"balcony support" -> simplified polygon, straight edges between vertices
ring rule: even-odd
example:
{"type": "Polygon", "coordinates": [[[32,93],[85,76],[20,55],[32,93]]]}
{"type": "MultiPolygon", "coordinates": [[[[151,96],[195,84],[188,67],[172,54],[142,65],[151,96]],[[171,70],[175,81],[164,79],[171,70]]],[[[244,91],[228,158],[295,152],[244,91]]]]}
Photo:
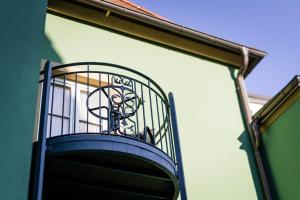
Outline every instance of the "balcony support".
{"type": "Polygon", "coordinates": [[[51,64],[48,60],[45,65],[44,72],[44,77],[42,93],[41,108],[39,127],[38,142],[36,159],[34,176],[33,195],[33,200],[42,200],[43,187],[44,171],[45,162],[46,142],[47,124],[48,112],[49,104],[50,86],[51,82],[52,70],[51,64]]]}
{"type": "Polygon", "coordinates": [[[169,97],[170,108],[172,125],[173,130],[175,150],[177,165],[177,173],[179,181],[179,186],[181,198],[181,200],[187,200],[187,196],[186,189],[184,173],[183,164],[182,159],[180,142],[179,135],[178,127],[177,122],[177,117],[176,113],[175,104],[174,98],[172,93],[169,93],[168,97],[169,97]]]}

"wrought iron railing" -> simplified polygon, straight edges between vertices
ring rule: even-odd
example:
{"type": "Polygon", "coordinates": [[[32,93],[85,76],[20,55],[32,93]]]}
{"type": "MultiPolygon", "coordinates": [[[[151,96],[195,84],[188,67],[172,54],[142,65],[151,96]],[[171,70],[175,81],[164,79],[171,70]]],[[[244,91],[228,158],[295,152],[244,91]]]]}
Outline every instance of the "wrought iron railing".
{"type": "MultiPolygon", "coordinates": [[[[52,72],[49,99],[48,119],[47,124],[47,138],[70,134],[107,134],[131,138],[145,142],[158,148],[164,152],[176,163],[173,133],[171,124],[170,109],[167,97],[158,84],[148,77],[141,73],[129,68],[113,64],[93,62],[83,62],[63,65],[59,65],[52,67],[52,72]]],[[[39,82],[43,84],[43,71],[39,82]]]]}
{"type": "Polygon", "coordinates": [[[71,134],[90,134],[113,135],[120,137],[125,137],[144,142],[159,149],[170,157],[173,161],[176,167],[176,173],[178,176],[181,199],[187,200],[185,185],[178,130],[173,95],[169,92],[169,100],[158,84],[148,77],[141,73],[129,68],[113,64],[94,62],[84,62],[52,66],[48,60],[45,65],[45,69],[40,73],[40,82],[42,94],[40,103],[39,124],[35,167],[33,187],[33,200],[42,200],[44,165],[45,167],[46,143],[46,138],[58,137],[71,134]]]}

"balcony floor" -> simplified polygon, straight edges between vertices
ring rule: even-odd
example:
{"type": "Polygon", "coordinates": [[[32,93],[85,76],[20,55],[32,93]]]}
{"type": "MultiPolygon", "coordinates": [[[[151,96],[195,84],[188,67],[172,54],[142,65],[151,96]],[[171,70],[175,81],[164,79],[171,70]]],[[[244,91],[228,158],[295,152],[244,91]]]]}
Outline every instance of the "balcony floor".
{"type": "Polygon", "coordinates": [[[77,134],[75,135],[66,135],[47,139],[47,150],[45,172],[44,199],[51,199],[71,198],[82,199],[93,199],[97,198],[104,199],[143,200],[170,199],[176,199],[178,195],[178,182],[175,175],[175,166],[173,161],[164,153],[152,145],[133,139],[119,136],[91,134],[77,134]]]}

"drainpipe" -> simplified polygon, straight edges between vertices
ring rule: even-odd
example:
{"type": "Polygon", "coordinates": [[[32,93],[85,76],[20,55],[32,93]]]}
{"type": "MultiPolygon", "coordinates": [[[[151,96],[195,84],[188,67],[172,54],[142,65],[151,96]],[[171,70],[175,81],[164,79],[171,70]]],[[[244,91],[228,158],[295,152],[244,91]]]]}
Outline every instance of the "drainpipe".
{"type": "Polygon", "coordinates": [[[242,47],[241,52],[243,57],[243,61],[242,66],[239,71],[236,81],[238,93],[241,100],[243,112],[245,116],[247,127],[251,142],[254,152],[256,162],[264,192],[264,195],[266,200],[272,200],[271,192],[267,178],[259,149],[260,141],[260,134],[257,128],[255,128],[257,124],[253,121],[252,116],[248,102],[248,97],[244,79],[244,75],[246,71],[249,64],[249,49],[245,47],[242,47]]]}

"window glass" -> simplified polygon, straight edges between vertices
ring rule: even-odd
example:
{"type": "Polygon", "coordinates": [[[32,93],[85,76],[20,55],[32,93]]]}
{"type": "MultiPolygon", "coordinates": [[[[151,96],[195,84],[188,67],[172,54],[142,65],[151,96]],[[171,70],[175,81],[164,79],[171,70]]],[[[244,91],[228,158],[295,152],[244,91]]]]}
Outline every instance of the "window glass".
{"type": "Polygon", "coordinates": [[[51,134],[51,137],[59,135],[66,134],[70,133],[70,128],[71,98],[71,88],[66,86],[64,87],[60,85],[56,84],[54,87],[54,94],[53,91],[53,85],[51,85],[50,90],[50,94],[49,107],[48,114],[49,112],[48,119],[47,134],[48,138],[51,134]],[[51,96],[53,92],[54,96],[51,96]],[[53,99],[53,105],[52,102],[52,97],[53,99]]]}

